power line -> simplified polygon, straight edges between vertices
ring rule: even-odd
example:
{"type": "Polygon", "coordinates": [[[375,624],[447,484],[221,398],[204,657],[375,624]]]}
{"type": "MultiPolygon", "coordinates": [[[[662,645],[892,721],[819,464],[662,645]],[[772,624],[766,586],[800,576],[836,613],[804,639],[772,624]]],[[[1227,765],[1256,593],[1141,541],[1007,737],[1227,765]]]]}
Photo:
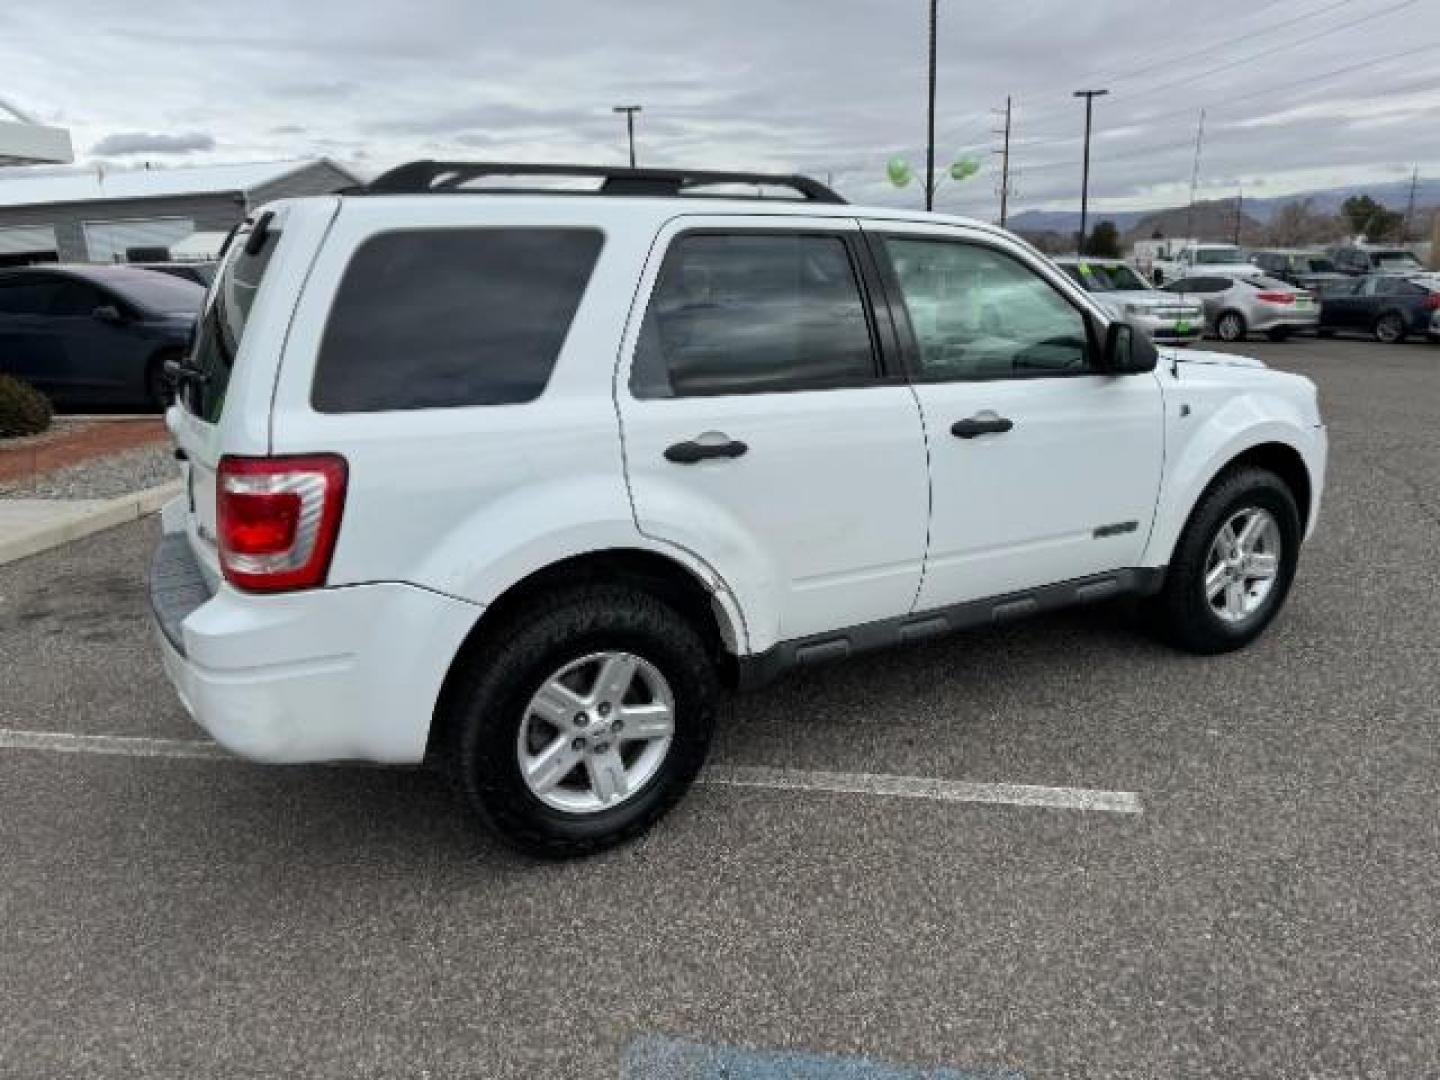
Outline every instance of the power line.
{"type": "MultiPolygon", "coordinates": [[[[1185,63],[1236,44],[1247,42],[1259,35],[1275,30],[1289,28],[1297,20],[1292,16],[1282,21],[1249,31],[1245,34],[1225,40],[1141,67],[1113,77],[1113,82],[1130,81],[1153,71],[1185,63]]],[[[1306,20],[1312,20],[1333,10],[1354,2],[1354,0],[1333,0],[1335,1],[1312,11],[1304,12],[1306,20]]],[[[1275,5],[1279,0],[1265,4],[1250,14],[1255,14],[1275,5]]]]}
{"type": "MultiPolygon", "coordinates": [[[[1237,94],[1230,95],[1205,102],[1205,108],[1211,109],[1312,84],[1440,48],[1440,42],[1432,42],[1399,52],[1344,66],[1314,75],[1237,94]]],[[[1194,113],[1195,105],[1133,118],[1121,118],[1114,123],[1121,127],[1133,127],[1151,124],[1156,121],[1194,113]]],[[[1053,139],[1022,142],[1020,147],[1079,142],[1079,137],[1058,137],[1053,139]]],[[[1427,87],[1405,88],[1407,93],[1427,87]]],[[[1373,98],[1386,96],[1382,93],[1369,95],[1373,98]]]]}
{"type": "Polygon", "coordinates": [[[1147,89],[1147,93],[1155,93],[1225,71],[1275,53],[1306,44],[1365,22],[1381,18],[1413,5],[1420,0],[1404,0],[1390,7],[1326,29],[1305,37],[1293,38],[1271,47],[1207,70],[1147,89]]]}

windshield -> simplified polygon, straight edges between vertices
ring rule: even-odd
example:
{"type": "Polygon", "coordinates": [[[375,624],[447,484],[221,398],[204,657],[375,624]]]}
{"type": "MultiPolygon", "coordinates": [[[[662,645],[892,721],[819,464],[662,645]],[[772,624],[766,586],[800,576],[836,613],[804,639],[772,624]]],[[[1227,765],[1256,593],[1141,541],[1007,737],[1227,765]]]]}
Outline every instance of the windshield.
{"type": "Polygon", "coordinates": [[[1302,260],[1302,264],[1308,272],[1315,273],[1331,273],[1335,272],[1335,267],[1333,263],[1330,259],[1322,257],[1307,257],[1302,260]]]}
{"type": "Polygon", "coordinates": [[[1210,265],[1240,263],[1245,261],[1243,253],[1240,249],[1232,247],[1197,248],[1194,255],[1194,263],[1198,265],[1210,265]]]}
{"type": "Polygon", "coordinates": [[[1101,264],[1081,262],[1077,264],[1064,264],[1063,268],[1067,274],[1089,291],[1096,293],[1123,291],[1147,291],[1152,287],[1126,264],[1101,264]]]}
{"type": "Polygon", "coordinates": [[[1402,270],[1423,269],[1423,265],[1413,253],[1406,251],[1384,251],[1373,253],[1374,265],[1380,269],[1393,270],[1402,270]]]}

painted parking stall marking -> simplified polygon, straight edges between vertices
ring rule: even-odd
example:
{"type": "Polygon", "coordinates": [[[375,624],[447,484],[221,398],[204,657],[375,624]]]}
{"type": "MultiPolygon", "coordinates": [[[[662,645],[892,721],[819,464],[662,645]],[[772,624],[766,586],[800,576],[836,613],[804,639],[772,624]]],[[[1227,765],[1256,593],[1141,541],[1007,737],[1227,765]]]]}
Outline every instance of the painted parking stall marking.
{"type": "MultiPolygon", "coordinates": [[[[1139,796],[1134,792],[1003,783],[988,783],[867,773],[847,773],[750,766],[711,766],[697,783],[712,786],[806,793],[916,799],[952,803],[971,803],[1128,814],[1143,813],[1139,796]]],[[[0,750],[87,754],[148,758],[195,759],[244,762],[212,741],[0,729],[0,750]]]]}
{"type": "Polygon", "coordinates": [[[689,1040],[646,1035],[632,1042],[624,1054],[620,1074],[621,1080],[811,1080],[1025,1080],[1025,1073],[1010,1068],[982,1069],[943,1067],[922,1068],[888,1064],[861,1058],[839,1057],[788,1051],[769,1052],[703,1044],[689,1040]]]}

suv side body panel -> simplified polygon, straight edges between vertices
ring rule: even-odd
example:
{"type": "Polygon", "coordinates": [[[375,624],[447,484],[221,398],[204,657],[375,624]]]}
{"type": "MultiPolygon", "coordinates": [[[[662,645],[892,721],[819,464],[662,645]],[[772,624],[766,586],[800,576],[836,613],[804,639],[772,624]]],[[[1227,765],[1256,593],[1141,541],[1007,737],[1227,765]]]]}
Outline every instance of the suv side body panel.
{"type": "Polygon", "coordinates": [[[763,652],[780,640],[798,638],[840,625],[869,622],[910,612],[919,586],[926,534],[928,476],[923,431],[912,389],[901,380],[880,376],[860,386],[651,398],[637,398],[628,381],[645,317],[669,248],[687,233],[700,231],[749,236],[811,234],[860,238],[857,221],[833,217],[693,214],[674,218],[662,228],[640,280],[624,338],[615,384],[635,520],[644,536],[687,550],[729,582],[744,614],[750,652],[763,652]],[[718,432],[749,447],[743,457],[679,464],[664,458],[669,446],[718,432]]]}

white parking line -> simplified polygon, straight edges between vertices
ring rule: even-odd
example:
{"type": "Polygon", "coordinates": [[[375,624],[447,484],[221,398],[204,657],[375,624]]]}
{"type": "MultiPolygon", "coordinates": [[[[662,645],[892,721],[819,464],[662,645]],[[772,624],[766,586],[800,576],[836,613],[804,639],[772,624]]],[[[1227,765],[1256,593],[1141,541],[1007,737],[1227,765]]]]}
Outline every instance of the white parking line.
{"type": "MultiPolygon", "coordinates": [[[[995,804],[1127,814],[1143,813],[1137,793],[1095,789],[961,781],[867,773],[844,773],[749,766],[722,767],[707,769],[698,782],[707,785],[787,791],[919,799],[943,802],[995,804]]],[[[153,758],[241,760],[211,741],[9,730],[0,728],[0,750],[21,750],[153,758]]]]}
{"type": "Polygon", "coordinates": [[[702,783],[740,787],[922,799],[949,802],[981,803],[1133,814],[1143,812],[1138,795],[1132,792],[998,783],[984,783],[865,773],[842,773],[755,767],[715,768],[702,777],[702,783]]]}

